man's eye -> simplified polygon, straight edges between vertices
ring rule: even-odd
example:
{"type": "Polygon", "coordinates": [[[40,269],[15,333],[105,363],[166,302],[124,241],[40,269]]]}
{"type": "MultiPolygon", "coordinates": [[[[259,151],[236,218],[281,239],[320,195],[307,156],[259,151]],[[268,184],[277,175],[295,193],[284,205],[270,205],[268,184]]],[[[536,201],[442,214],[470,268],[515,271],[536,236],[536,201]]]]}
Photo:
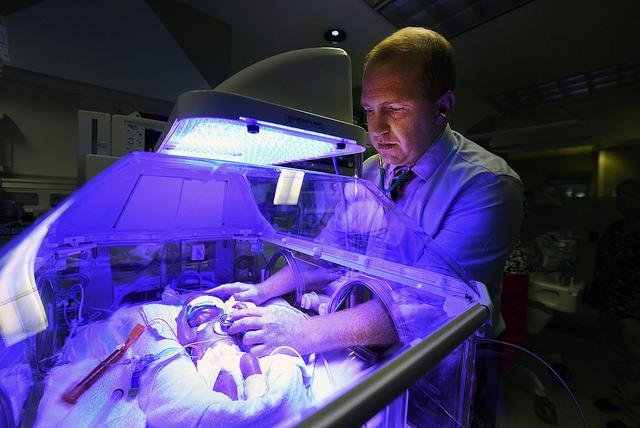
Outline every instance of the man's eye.
{"type": "Polygon", "coordinates": [[[388,110],[392,112],[398,112],[403,110],[403,108],[401,107],[395,107],[391,106],[387,108],[389,109],[388,110]]]}

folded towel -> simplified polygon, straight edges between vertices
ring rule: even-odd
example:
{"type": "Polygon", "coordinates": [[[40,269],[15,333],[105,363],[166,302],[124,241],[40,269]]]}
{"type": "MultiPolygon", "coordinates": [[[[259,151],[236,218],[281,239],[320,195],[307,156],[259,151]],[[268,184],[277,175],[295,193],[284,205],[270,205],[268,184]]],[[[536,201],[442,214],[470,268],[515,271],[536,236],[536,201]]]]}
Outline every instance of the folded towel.
{"type": "Polygon", "coordinates": [[[137,399],[128,399],[127,394],[130,385],[131,373],[128,369],[129,366],[119,365],[114,366],[107,370],[100,379],[79,397],[78,401],[74,406],[63,401],[61,397],[65,392],[88,374],[101,361],[96,359],[88,359],[75,363],[54,367],[49,373],[45,382],[45,393],[40,401],[37,418],[34,427],[38,428],[55,427],[67,427],[82,428],[91,426],[110,427],[145,428],[146,424],[145,415],[139,407],[137,399]],[[104,406],[109,404],[113,391],[120,387],[124,392],[124,397],[116,402],[106,415],[104,420],[98,421],[94,420],[104,406]]]}

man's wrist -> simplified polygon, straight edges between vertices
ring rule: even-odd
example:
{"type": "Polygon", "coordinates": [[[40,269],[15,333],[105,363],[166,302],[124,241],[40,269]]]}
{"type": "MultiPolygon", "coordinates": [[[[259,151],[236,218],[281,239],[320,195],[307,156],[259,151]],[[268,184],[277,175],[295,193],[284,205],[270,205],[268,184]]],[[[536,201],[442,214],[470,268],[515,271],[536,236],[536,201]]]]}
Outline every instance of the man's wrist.
{"type": "Polygon", "coordinates": [[[272,296],[271,289],[268,284],[262,283],[256,284],[258,297],[259,302],[257,302],[258,305],[263,303],[271,299],[276,296],[272,296]]]}

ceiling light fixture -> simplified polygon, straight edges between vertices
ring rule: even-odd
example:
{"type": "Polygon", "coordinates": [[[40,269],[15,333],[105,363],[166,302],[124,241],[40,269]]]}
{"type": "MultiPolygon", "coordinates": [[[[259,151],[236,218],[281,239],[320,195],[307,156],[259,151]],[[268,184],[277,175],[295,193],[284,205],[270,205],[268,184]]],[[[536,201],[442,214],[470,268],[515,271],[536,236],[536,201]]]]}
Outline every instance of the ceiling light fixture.
{"type": "Polygon", "coordinates": [[[341,42],[345,40],[346,38],[346,33],[344,30],[336,28],[332,28],[332,29],[327,30],[324,35],[325,39],[333,44],[336,44],[341,42]]]}

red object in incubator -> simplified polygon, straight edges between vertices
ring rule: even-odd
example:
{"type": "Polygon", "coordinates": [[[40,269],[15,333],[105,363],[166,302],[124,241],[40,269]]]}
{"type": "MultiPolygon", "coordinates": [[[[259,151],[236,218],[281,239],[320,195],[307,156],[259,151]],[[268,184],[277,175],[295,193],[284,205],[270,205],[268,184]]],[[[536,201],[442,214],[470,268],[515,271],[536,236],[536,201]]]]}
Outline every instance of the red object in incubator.
{"type": "Polygon", "coordinates": [[[238,398],[237,386],[233,377],[229,372],[221,371],[218,375],[213,388],[214,391],[219,392],[227,396],[232,400],[237,400],[238,398]]]}
{"type": "Polygon", "coordinates": [[[97,366],[84,378],[78,383],[63,395],[62,399],[69,404],[75,404],[80,396],[90,387],[113,365],[120,359],[135,340],[141,335],[145,328],[145,326],[141,324],[137,324],[132,331],[124,344],[115,350],[97,366]]]}
{"type": "Polygon", "coordinates": [[[249,353],[244,353],[240,359],[240,369],[242,373],[244,379],[246,379],[250,376],[256,374],[260,374],[262,373],[259,362],[258,358],[254,355],[249,353]]]}
{"type": "Polygon", "coordinates": [[[268,386],[265,378],[261,370],[258,358],[254,354],[244,353],[240,359],[240,369],[244,379],[244,393],[245,399],[258,398],[266,394],[268,390],[268,386]]]}

